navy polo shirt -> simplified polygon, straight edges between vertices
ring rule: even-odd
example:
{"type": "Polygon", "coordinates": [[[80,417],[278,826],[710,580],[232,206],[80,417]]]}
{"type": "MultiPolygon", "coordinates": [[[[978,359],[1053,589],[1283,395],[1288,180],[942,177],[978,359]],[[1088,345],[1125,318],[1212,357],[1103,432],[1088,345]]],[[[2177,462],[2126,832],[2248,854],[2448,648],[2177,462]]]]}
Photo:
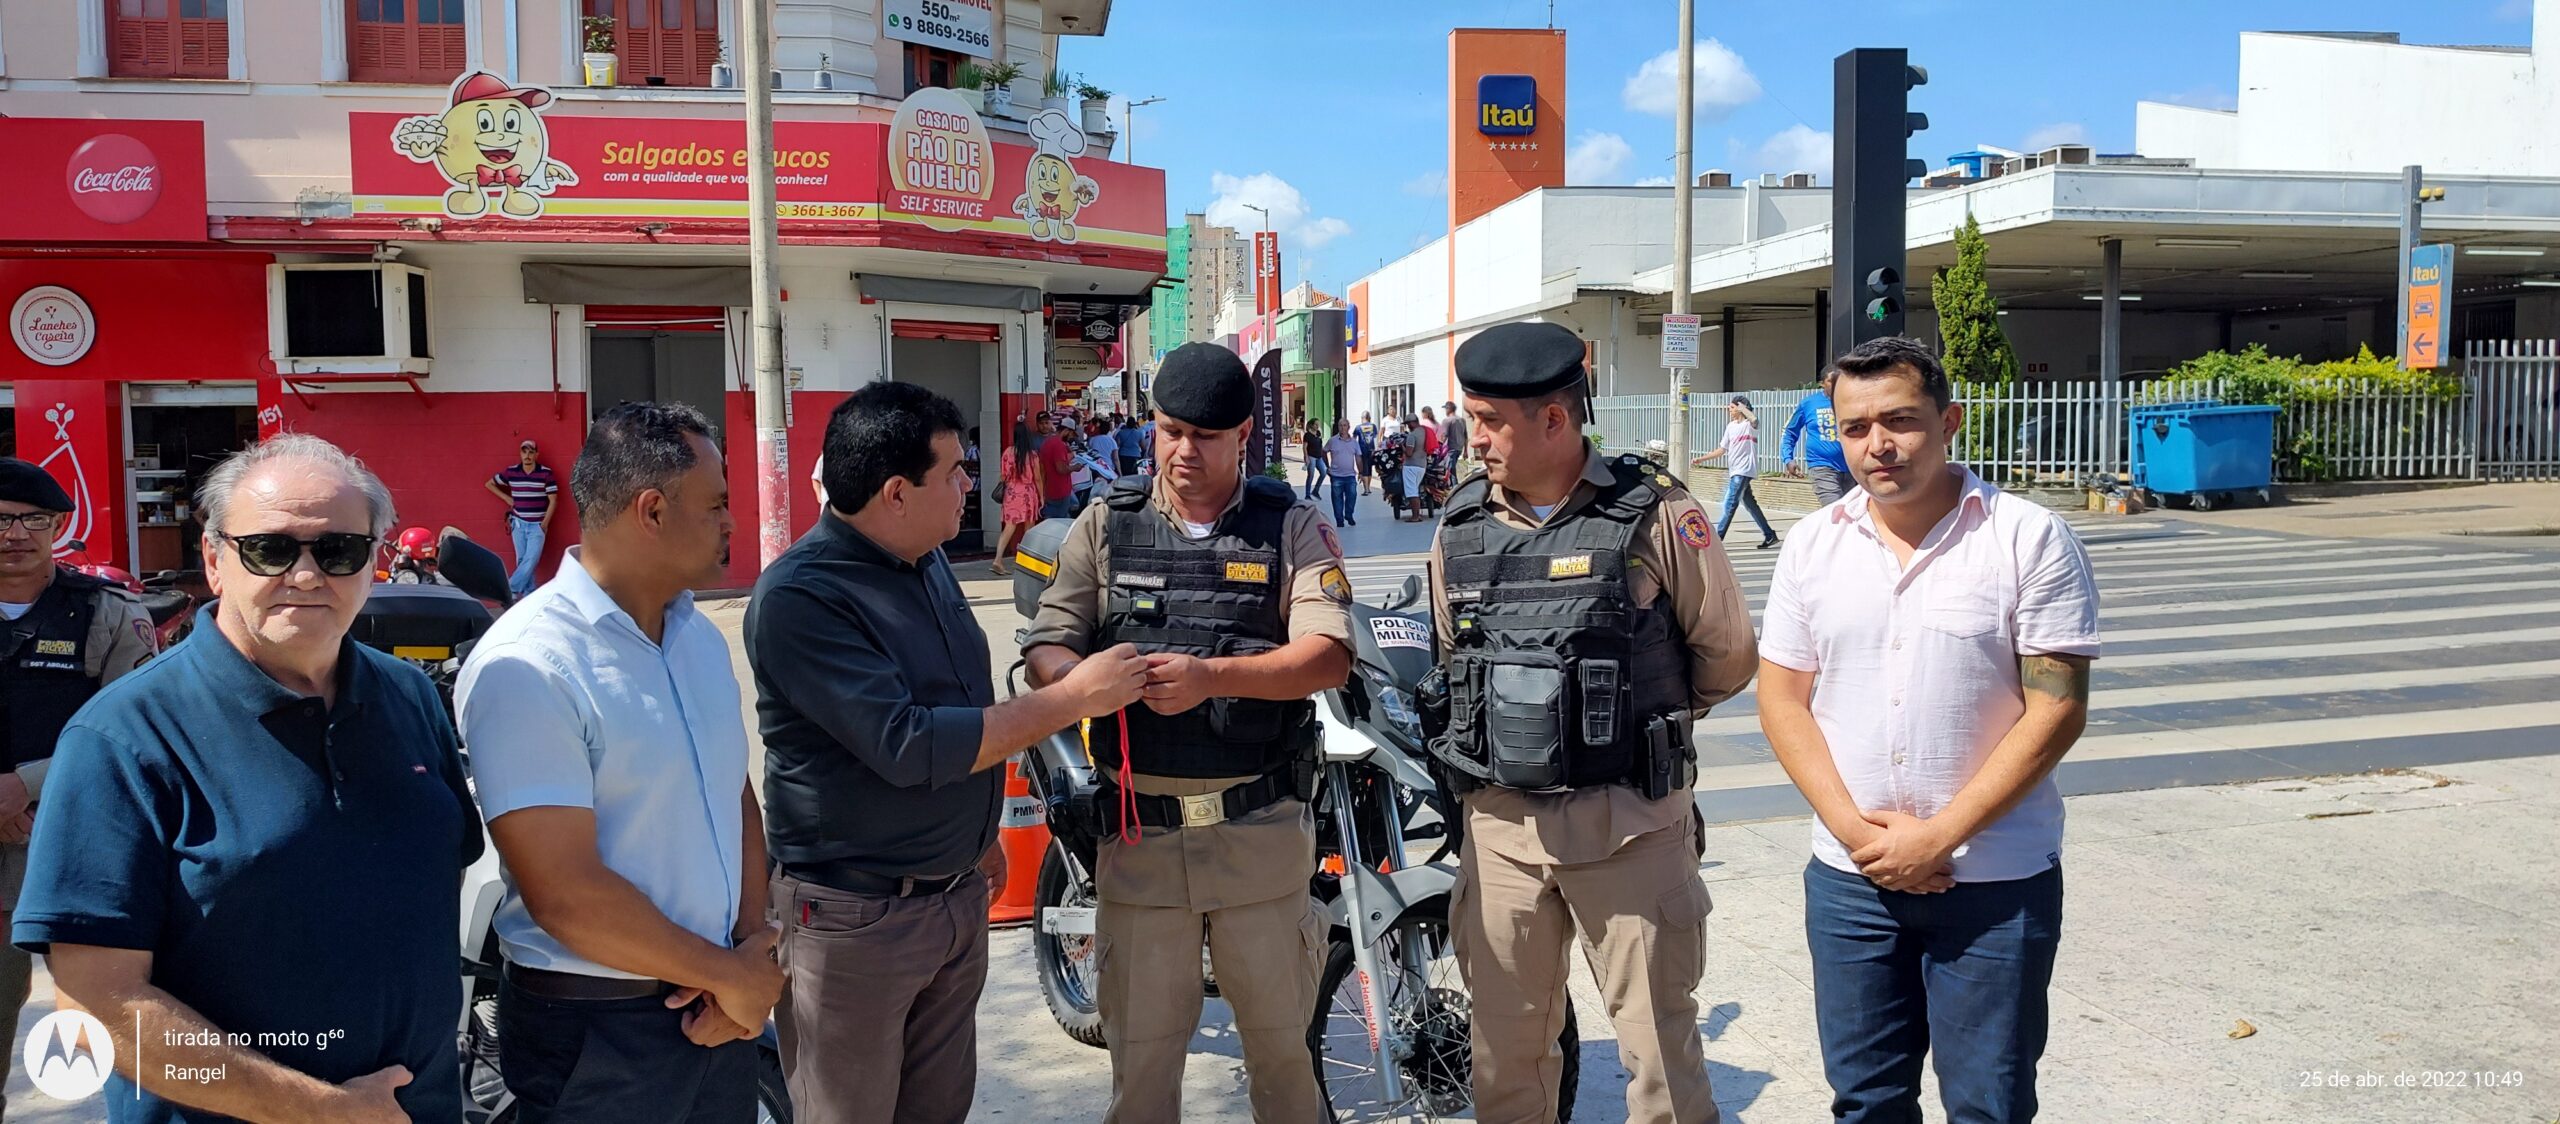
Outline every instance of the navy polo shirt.
{"type": "MultiPolygon", "coordinates": [[[[389,655],[343,641],[336,706],[294,694],[250,664],[219,631],[208,608],[182,643],[104,689],[75,716],[60,739],[31,844],[30,865],[11,931],[16,945],[39,954],[56,942],[153,952],[151,981],[225,1032],[269,1036],[253,1047],[282,1064],[334,1084],[400,1064],[415,1076],[397,1095],[413,1120],[444,1124],[462,1119],[456,1043],[462,998],[458,973],[459,878],[483,839],[458,760],[456,738],[428,679],[389,655]]],[[[141,1095],[119,1071],[102,1096],[113,1124],[227,1119],[141,1095]]],[[[156,1028],[144,1026],[144,1064],[152,1066],[156,1028]]]]}

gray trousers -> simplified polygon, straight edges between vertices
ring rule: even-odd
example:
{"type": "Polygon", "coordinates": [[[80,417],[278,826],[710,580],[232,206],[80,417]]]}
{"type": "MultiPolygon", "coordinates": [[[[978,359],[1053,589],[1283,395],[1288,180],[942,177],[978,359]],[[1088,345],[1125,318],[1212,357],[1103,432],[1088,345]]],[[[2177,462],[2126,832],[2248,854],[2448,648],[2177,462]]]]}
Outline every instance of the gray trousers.
{"type": "Polygon", "coordinates": [[[1848,472],[1821,465],[1808,465],[1807,469],[1819,503],[1826,505],[1845,496],[1852,485],[1848,472]]]}

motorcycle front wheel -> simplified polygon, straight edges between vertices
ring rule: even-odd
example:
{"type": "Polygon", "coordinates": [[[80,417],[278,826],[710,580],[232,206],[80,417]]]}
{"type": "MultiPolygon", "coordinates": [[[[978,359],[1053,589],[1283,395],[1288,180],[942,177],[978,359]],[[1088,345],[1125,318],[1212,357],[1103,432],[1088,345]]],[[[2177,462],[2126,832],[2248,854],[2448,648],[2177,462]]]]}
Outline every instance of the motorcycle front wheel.
{"type": "Polygon", "coordinates": [[[1063,933],[1052,931],[1049,914],[1052,909],[1083,910],[1087,930],[1098,899],[1090,882],[1074,878],[1059,848],[1053,845],[1045,851],[1035,887],[1035,922],[1032,938],[1035,963],[1043,999],[1056,1022],[1075,1041],[1098,1048],[1106,1045],[1098,1003],[1099,966],[1093,954],[1095,942],[1089,932],[1063,933]]]}
{"type": "MultiPolygon", "coordinates": [[[[1378,943],[1378,960],[1387,976],[1381,988],[1387,1007],[1385,1020],[1372,1017],[1348,936],[1337,928],[1329,945],[1307,1041],[1332,1120],[1445,1119],[1471,1115],[1471,995],[1459,973],[1447,920],[1445,898],[1421,901],[1401,916],[1378,943]],[[1401,1088],[1394,1102],[1386,1097],[1373,1043],[1393,1042],[1401,1088]]],[[[1570,1121],[1580,1069],[1577,1020],[1569,1003],[1559,1041],[1563,1066],[1555,1121],[1570,1121]]]]}

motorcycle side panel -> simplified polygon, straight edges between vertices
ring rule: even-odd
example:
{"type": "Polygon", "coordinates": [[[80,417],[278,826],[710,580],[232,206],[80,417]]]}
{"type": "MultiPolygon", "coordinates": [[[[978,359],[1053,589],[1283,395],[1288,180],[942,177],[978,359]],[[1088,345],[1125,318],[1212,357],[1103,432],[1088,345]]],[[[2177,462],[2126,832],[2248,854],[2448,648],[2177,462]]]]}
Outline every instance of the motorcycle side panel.
{"type": "Polygon", "coordinates": [[[1353,865],[1347,877],[1354,883],[1349,892],[1338,895],[1326,906],[1331,924],[1348,929],[1350,923],[1349,910],[1355,900],[1367,914],[1363,928],[1370,935],[1388,931],[1402,915],[1417,904],[1436,898],[1446,898],[1453,890],[1459,874],[1454,863],[1433,863],[1409,867],[1384,874],[1363,866],[1353,865]]]}

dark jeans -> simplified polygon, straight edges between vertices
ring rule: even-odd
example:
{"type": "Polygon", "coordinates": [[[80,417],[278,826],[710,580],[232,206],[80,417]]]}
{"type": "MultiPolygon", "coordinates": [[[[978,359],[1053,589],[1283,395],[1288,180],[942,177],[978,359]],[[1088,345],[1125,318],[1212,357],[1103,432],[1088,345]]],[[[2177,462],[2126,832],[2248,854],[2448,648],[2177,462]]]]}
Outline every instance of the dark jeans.
{"type": "Polygon", "coordinates": [[[1304,487],[1305,495],[1310,498],[1318,496],[1327,473],[1321,456],[1310,455],[1305,462],[1306,476],[1304,487]]]}
{"type": "Polygon", "coordinates": [[[748,1124],[756,1118],[757,1044],[750,1039],[707,1048],[693,1044],[681,1031],[681,1010],[669,1010],[658,997],[600,1001],[552,1000],[502,984],[499,994],[500,1067],[515,1101],[518,1124],[612,1124],[640,1120],[688,1124],[748,1124]]]}
{"type": "Polygon", "coordinates": [[[1336,475],[1331,477],[1332,499],[1335,525],[1348,527],[1355,519],[1355,504],[1359,494],[1354,476],[1336,475]]]}
{"type": "Polygon", "coordinates": [[[1739,505],[1747,509],[1753,520],[1759,526],[1764,541],[1776,539],[1777,535],[1761,509],[1753,490],[1753,476],[1731,475],[1728,479],[1728,485],[1714,529],[1718,539],[1724,538],[1739,505]]]}
{"type": "Polygon", "coordinates": [[[2016,881],[1963,883],[1942,894],[1897,893],[1814,860],[1804,875],[1817,1019],[1835,1120],[1855,1124],[1920,1124],[1919,1094],[1923,1057],[1933,1049],[1948,1124],[2024,1124],[2036,1115],[2035,1069],[2048,1041],[2048,991],[2059,940],[2063,887],[2060,867],[2016,881]]]}
{"type": "Polygon", "coordinates": [[[1045,501],[1039,513],[1039,519],[1044,520],[1058,518],[1072,518],[1075,511],[1073,499],[1069,497],[1045,501]]]}

